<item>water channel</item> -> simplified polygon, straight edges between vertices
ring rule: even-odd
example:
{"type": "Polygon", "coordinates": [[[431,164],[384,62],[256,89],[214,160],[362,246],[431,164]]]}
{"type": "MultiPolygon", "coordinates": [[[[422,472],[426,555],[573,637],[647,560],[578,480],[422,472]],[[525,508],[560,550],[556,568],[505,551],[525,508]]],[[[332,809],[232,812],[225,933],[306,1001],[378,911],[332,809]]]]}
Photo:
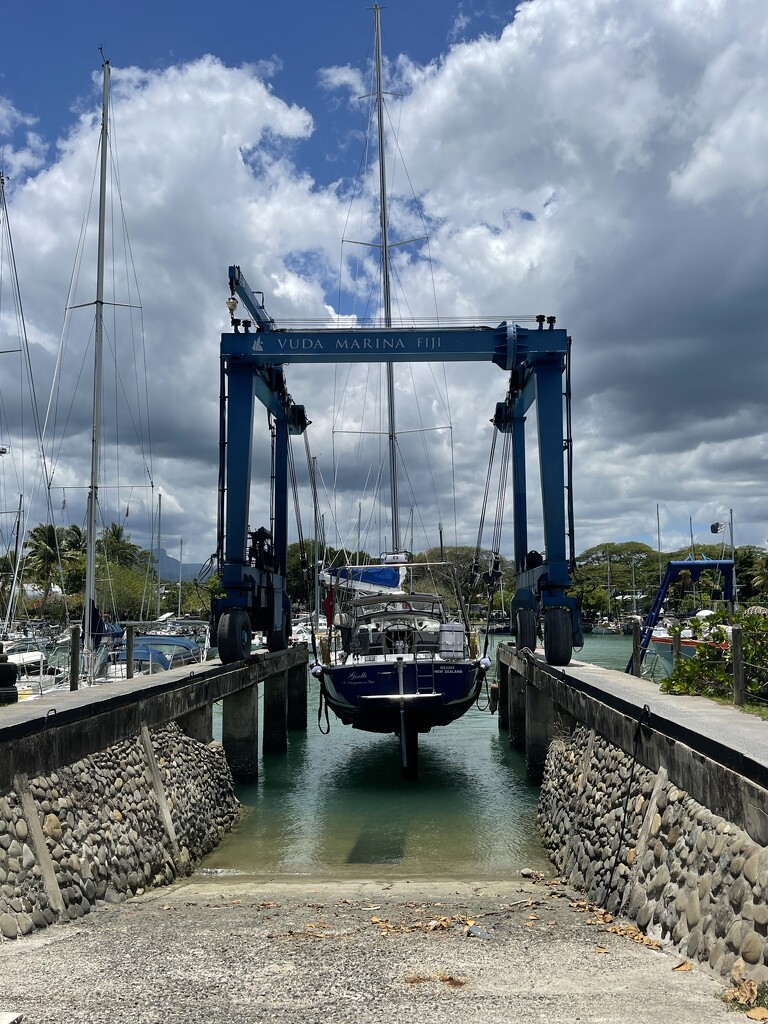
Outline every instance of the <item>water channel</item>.
{"type": "MultiPolygon", "coordinates": [[[[321,735],[316,724],[318,693],[316,680],[310,681],[308,731],[290,733],[288,752],[262,755],[258,782],[239,786],[236,794],[246,809],[242,820],[200,867],[203,875],[241,875],[266,877],[385,878],[452,877],[458,879],[501,878],[526,866],[539,871],[548,868],[548,859],[540,841],[535,820],[538,789],[527,780],[524,756],[510,749],[506,733],[499,730],[497,717],[475,705],[461,720],[420,738],[420,781],[411,784],[401,779],[396,738],[358,732],[332,718],[330,735],[321,735]]],[[[588,636],[578,659],[622,670],[631,652],[631,638],[620,636],[588,636]]]]}

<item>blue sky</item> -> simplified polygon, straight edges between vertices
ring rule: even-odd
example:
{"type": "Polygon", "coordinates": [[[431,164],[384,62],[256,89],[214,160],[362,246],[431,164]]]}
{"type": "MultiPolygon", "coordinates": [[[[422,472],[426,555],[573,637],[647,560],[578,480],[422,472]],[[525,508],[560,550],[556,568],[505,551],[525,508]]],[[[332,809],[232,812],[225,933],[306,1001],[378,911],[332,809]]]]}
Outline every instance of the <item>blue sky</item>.
{"type": "MultiPolygon", "coordinates": [[[[524,5],[396,0],[382,10],[386,73],[404,164],[393,160],[393,226],[401,237],[422,232],[406,184],[412,181],[430,236],[432,272],[419,256],[403,256],[402,272],[418,314],[462,315],[554,313],[573,336],[576,549],[605,540],[655,540],[657,503],[667,549],[686,543],[692,518],[697,542],[709,541],[709,524],[734,512],[737,544],[768,542],[767,249],[764,242],[768,194],[768,14],[763,0],[702,0],[698,4],[651,0],[532,0],[524,5]]],[[[239,262],[277,320],[336,312],[339,246],[362,148],[360,107],[373,20],[365,3],[253,5],[243,8],[189,4],[3,4],[0,43],[0,146],[38,393],[44,405],[54,374],[67,290],[95,159],[98,124],[100,44],[110,59],[123,206],[143,302],[156,491],[161,490],[169,549],[183,536],[189,558],[202,560],[214,547],[219,332],[225,328],[226,266],[239,262]]],[[[475,540],[492,404],[504,395],[504,375],[479,365],[449,376],[454,452],[439,444],[430,469],[414,470],[412,488],[423,502],[425,523],[443,516],[453,465],[458,478],[456,537],[465,544],[475,540]]],[[[312,419],[313,444],[329,487],[336,481],[339,536],[357,508],[351,465],[377,457],[358,453],[335,468],[333,460],[363,385],[338,376],[292,367],[288,387],[312,419]]],[[[74,317],[61,375],[71,440],[60,442],[54,507],[77,520],[86,470],[88,327],[74,317]]],[[[130,530],[140,544],[148,541],[139,523],[145,455],[128,441],[127,419],[119,429],[125,453],[111,516],[131,504],[130,530]]],[[[0,430],[18,452],[23,401],[13,401],[12,366],[0,362],[0,430]]],[[[445,408],[441,378],[419,371],[399,384],[406,407],[414,387],[439,421],[445,408]]],[[[12,507],[24,485],[6,457],[0,499],[12,507]]],[[[86,245],[78,302],[92,299],[90,240],[86,245]]],[[[11,346],[15,319],[0,316],[0,347],[11,346]]],[[[264,517],[263,487],[254,494],[253,526],[264,517]]],[[[375,232],[370,206],[354,230],[375,232]]]]}
{"type": "MultiPolygon", "coordinates": [[[[134,65],[150,70],[160,70],[213,54],[234,67],[246,63],[274,68],[269,74],[274,89],[284,100],[310,108],[319,126],[312,143],[322,145],[323,124],[333,127],[338,101],[318,93],[318,69],[363,60],[372,41],[371,4],[356,0],[337,0],[333,4],[293,0],[283,3],[254,2],[238,8],[198,2],[184,3],[141,0],[128,4],[82,0],[70,5],[49,0],[36,4],[34,25],[25,6],[3,0],[0,45],[0,84],[4,96],[18,108],[38,119],[38,128],[49,138],[68,129],[73,108],[91,100],[89,73],[100,64],[99,46],[115,67],[134,65]]],[[[422,64],[438,58],[453,43],[485,33],[498,34],[510,18],[514,5],[492,0],[475,3],[443,3],[432,0],[398,0],[382,7],[384,44],[391,40],[397,51],[422,64]]],[[[236,103],[226,116],[237,117],[236,103]]],[[[313,167],[322,169],[322,156],[313,167]]]]}

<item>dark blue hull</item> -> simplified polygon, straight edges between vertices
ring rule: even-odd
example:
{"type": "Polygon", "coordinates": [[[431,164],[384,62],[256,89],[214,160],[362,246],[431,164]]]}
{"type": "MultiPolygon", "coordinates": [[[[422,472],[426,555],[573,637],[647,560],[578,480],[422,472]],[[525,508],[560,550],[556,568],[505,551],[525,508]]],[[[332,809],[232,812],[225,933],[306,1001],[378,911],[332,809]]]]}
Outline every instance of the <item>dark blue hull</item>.
{"type": "Polygon", "coordinates": [[[341,721],[363,731],[400,734],[403,710],[410,730],[424,733],[436,726],[449,724],[463,715],[477,699],[482,681],[482,674],[474,662],[462,661],[458,662],[427,660],[403,660],[399,663],[393,659],[373,662],[351,661],[326,671],[324,679],[328,705],[341,721]]]}

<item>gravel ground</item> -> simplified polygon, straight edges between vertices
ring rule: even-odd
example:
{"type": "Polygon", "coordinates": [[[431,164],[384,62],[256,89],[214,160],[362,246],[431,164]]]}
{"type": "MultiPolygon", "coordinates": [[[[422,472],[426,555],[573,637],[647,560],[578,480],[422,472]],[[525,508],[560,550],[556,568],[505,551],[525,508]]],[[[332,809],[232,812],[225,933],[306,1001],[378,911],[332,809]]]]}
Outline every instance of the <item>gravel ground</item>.
{"type": "Polygon", "coordinates": [[[20,1011],[25,1024],[175,1024],[212,1021],[239,1024],[266,1021],[336,1024],[401,1021],[417,1024],[438,1019],[473,1024],[560,1022],[680,1024],[740,1020],[718,998],[725,988],[721,980],[697,965],[687,969],[682,956],[633,941],[631,926],[590,910],[576,894],[553,881],[525,879],[502,883],[470,884],[451,882],[292,882],[196,876],[167,889],[157,890],[118,906],[100,906],[84,919],[0,945],[0,1011],[20,1011]]]}

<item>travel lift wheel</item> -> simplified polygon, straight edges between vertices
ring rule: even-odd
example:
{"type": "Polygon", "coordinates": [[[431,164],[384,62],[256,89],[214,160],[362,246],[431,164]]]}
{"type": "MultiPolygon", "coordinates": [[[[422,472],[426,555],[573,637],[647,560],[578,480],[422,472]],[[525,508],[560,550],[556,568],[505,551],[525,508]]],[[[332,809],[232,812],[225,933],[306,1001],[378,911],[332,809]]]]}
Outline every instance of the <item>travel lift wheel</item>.
{"type": "Polygon", "coordinates": [[[544,641],[545,661],[549,664],[555,666],[567,666],[570,662],[573,648],[571,614],[567,608],[550,608],[544,616],[544,641]]]}
{"type": "Polygon", "coordinates": [[[536,615],[534,611],[530,609],[523,608],[516,611],[516,650],[519,652],[526,648],[535,653],[537,639],[536,620],[536,615]]]}
{"type": "Polygon", "coordinates": [[[220,659],[224,665],[245,660],[250,657],[252,632],[250,619],[246,609],[236,608],[223,612],[219,620],[217,632],[217,645],[220,659]]]}

